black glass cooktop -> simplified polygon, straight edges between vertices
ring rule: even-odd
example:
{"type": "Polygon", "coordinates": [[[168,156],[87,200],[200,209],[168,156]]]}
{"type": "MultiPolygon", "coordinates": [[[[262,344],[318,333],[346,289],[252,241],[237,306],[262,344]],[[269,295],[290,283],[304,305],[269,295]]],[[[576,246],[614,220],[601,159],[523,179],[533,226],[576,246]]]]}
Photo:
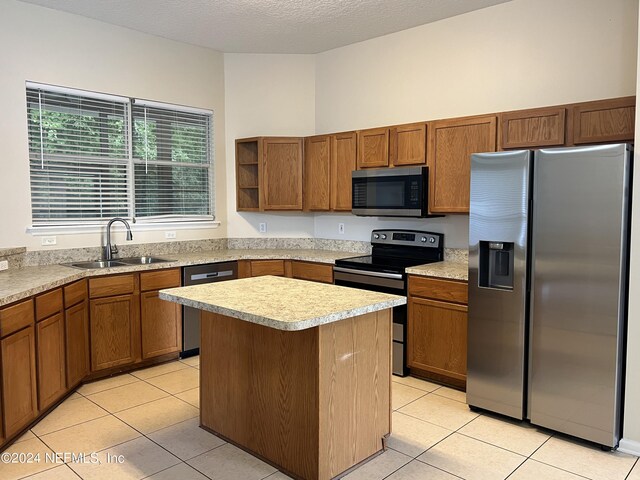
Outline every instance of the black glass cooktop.
{"type": "Polygon", "coordinates": [[[408,267],[430,263],[432,263],[439,260],[433,260],[414,258],[408,258],[388,256],[372,255],[353,257],[336,260],[335,265],[339,267],[352,268],[371,271],[397,273],[404,273],[404,270],[408,267]]]}

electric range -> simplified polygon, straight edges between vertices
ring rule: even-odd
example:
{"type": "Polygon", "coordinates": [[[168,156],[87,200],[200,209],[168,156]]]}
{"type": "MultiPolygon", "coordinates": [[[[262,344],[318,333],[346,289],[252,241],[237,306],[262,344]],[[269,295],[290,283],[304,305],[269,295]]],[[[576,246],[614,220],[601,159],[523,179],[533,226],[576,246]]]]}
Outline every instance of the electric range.
{"type": "MultiPolygon", "coordinates": [[[[372,254],[336,260],[334,268],[334,284],[339,285],[407,296],[407,276],[404,269],[414,266],[442,261],[444,257],[444,234],[414,230],[381,230],[373,230],[371,236],[372,254]]],[[[405,377],[408,372],[406,361],[407,319],[407,305],[393,308],[393,374],[405,377]]]]}

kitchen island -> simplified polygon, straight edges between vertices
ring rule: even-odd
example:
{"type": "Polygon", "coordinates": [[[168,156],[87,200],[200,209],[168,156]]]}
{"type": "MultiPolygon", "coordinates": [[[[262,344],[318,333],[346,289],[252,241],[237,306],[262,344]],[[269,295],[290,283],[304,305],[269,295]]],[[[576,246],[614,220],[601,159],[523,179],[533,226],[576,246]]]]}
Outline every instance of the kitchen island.
{"type": "Polygon", "coordinates": [[[160,298],[203,310],[201,327],[200,390],[201,426],[270,463],[294,478],[313,480],[333,478],[383,451],[385,439],[391,432],[391,308],[406,303],[405,297],[286,278],[265,276],[204,285],[168,289],[160,292],[160,298]]]}

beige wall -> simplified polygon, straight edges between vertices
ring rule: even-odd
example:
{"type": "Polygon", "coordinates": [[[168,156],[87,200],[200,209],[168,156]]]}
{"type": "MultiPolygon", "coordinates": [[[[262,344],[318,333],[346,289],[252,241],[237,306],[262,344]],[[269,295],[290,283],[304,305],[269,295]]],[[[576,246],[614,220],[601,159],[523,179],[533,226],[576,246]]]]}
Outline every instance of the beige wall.
{"type": "MultiPolygon", "coordinates": [[[[223,55],[212,50],[179,43],[117,27],[85,18],[10,0],[3,0],[0,9],[0,43],[2,50],[0,73],[0,144],[2,148],[0,167],[2,182],[0,189],[0,247],[25,245],[32,249],[41,249],[39,237],[25,233],[31,219],[27,144],[25,88],[26,80],[212,109],[214,113],[214,125],[217,203],[216,214],[224,222],[226,215],[225,154],[224,147],[224,92],[223,55]]],[[[101,232],[81,235],[57,235],[57,248],[100,245],[101,232]]],[[[182,240],[225,236],[224,224],[219,229],[177,230],[177,239],[182,240]]],[[[135,242],[164,241],[164,231],[135,233],[135,242]]]]}
{"type": "Polygon", "coordinates": [[[321,133],[389,124],[467,115],[635,94],[635,60],[637,24],[637,0],[515,0],[510,2],[319,54],[316,67],[316,132],[321,133]]]}
{"type": "MultiPolygon", "coordinates": [[[[640,368],[640,204],[640,172],[636,166],[634,174],[633,189],[635,193],[635,204],[632,208],[631,257],[630,264],[628,325],[627,362],[625,404],[625,416],[623,438],[620,449],[640,456],[640,376],[638,372],[640,368]]],[[[636,125],[635,138],[640,138],[640,111],[636,108],[636,125]]],[[[640,90],[640,38],[638,38],[639,55],[637,64],[638,70],[638,76],[637,91],[640,90]]],[[[636,162],[638,158],[636,149],[636,162]]]]}
{"type": "Polygon", "coordinates": [[[259,135],[280,136],[305,136],[314,134],[315,122],[315,56],[309,55],[224,54],[225,72],[226,132],[227,184],[228,236],[233,237],[307,237],[313,236],[314,220],[311,214],[264,214],[248,212],[236,213],[234,139],[259,135]],[[258,229],[261,222],[267,223],[267,234],[260,234],[258,229]]]}
{"type": "MultiPolygon", "coordinates": [[[[636,92],[637,0],[515,0],[510,2],[319,54],[316,60],[316,134],[402,123],[630,95],[636,92]]],[[[355,218],[348,215],[316,215],[315,236],[339,238],[337,223],[345,223],[345,238],[368,240],[372,228],[398,227],[421,228],[444,233],[447,247],[466,247],[468,243],[468,216],[449,216],[445,219],[405,221],[355,218]]]]}

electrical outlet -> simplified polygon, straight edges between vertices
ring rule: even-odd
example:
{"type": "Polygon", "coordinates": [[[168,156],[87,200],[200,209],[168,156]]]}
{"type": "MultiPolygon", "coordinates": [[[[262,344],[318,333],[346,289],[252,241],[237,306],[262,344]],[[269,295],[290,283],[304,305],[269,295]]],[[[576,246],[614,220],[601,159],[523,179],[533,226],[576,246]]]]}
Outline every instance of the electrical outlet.
{"type": "Polygon", "coordinates": [[[261,222],[260,224],[259,222],[259,232],[262,233],[266,233],[267,231],[267,224],[265,222],[261,222]]]}
{"type": "Polygon", "coordinates": [[[49,246],[56,245],[57,243],[57,237],[55,236],[46,236],[41,238],[41,245],[45,246],[49,246]]]}
{"type": "Polygon", "coordinates": [[[8,268],[8,262],[7,260],[3,260],[1,261],[0,262],[0,271],[7,270],[8,268]]]}
{"type": "Polygon", "coordinates": [[[343,235],[345,232],[345,224],[343,223],[338,223],[338,234],[339,234],[343,235]]]}
{"type": "Polygon", "coordinates": [[[176,231],[165,231],[165,239],[176,239],[177,235],[176,236],[176,231]]]}

